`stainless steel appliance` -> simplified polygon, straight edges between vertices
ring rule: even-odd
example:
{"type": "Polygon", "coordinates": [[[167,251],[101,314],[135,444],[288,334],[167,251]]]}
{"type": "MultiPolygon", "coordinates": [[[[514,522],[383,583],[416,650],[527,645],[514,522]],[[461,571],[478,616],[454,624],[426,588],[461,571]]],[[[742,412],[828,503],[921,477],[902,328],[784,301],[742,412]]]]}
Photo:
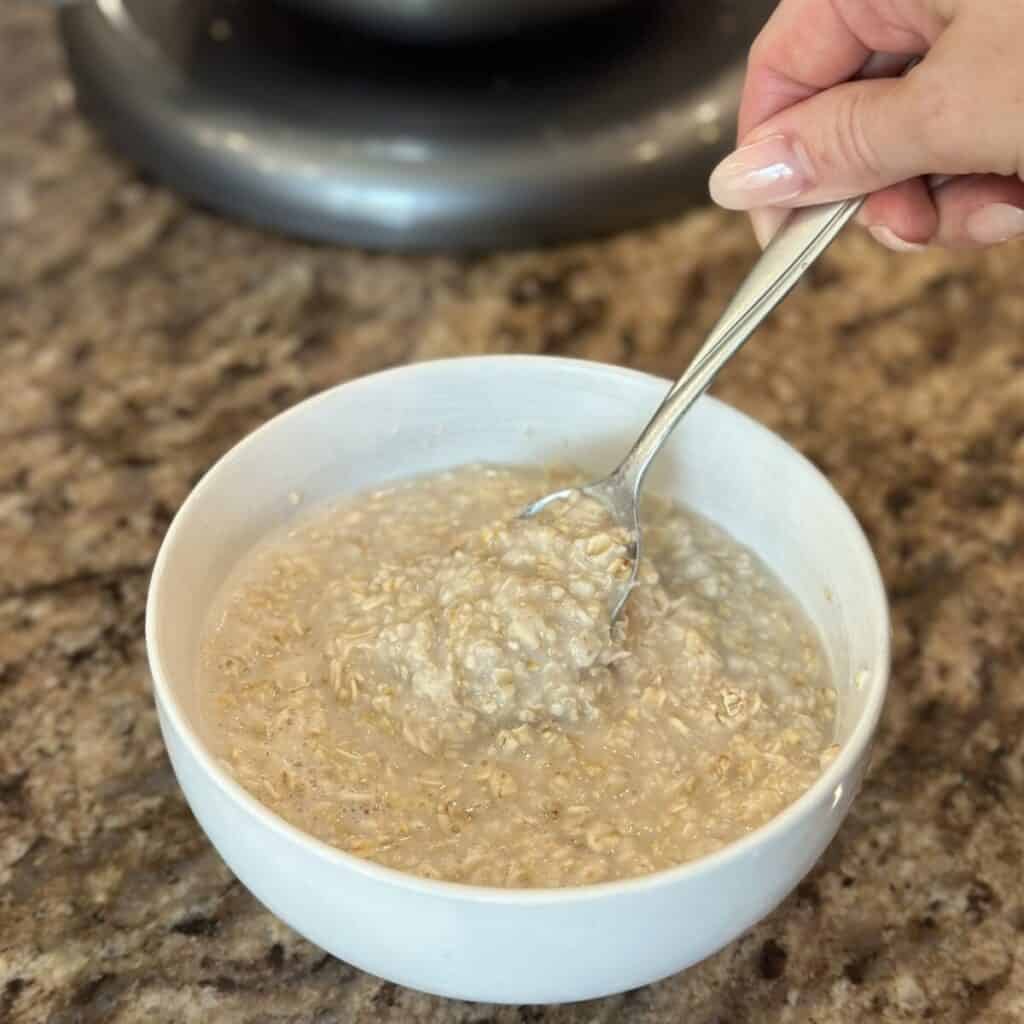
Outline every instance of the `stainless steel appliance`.
{"type": "Polygon", "coordinates": [[[470,38],[446,38],[437,21],[430,40],[414,31],[425,12],[490,6],[509,15],[512,0],[181,0],[77,0],[61,9],[61,30],[81,106],[121,151],[171,186],[231,215],[300,236],[376,247],[469,249],[533,245],[610,232],[669,216],[706,196],[706,174],[731,143],[745,50],[774,5],[773,0],[567,0],[519,0],[523,10],[596,4],[587,12],[561,7],[562,20],[547,19],[493,35],[478,24],[470,38]],[[366,14],[373,6],[396,17],[405,9],[405,31],[388,31],[366,14]]]}
{"type": "Polygon", "coordinates": [[[405,39],[436,42],[441,40],[476,39],[519,31],[547,23],[563,21],[570,17],[609,8],[627,0],[291,0],[323,15],[344,18],[405,39]]]}

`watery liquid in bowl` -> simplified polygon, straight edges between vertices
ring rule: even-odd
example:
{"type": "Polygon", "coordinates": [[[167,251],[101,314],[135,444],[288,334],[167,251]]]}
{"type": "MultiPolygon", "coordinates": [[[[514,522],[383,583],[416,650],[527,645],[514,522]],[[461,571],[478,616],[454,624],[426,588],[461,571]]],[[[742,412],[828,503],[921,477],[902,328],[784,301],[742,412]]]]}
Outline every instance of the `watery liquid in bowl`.
{"type": "Polygon", "coordinates": [[[240,784],[289,822],[343,850],[422,876],[493,886],[568,886],[641,875],[705,855],[762,825],[802,793],[834,755],[835,692],[820,641],[795,601],[753,554],[693,512],[654,498],[644,508],[644,556],[636,589],[614,628],[607,617],[610,595],[628,569],[626,541],[590,501],[558,503],[536,521],[516,520],[517,511],[539,494],[580,480],[571,473],[471,466],[314,509],[249,552],[225,584],[207,623],[200,658],[201,714],[205,739],[240,784]]]}

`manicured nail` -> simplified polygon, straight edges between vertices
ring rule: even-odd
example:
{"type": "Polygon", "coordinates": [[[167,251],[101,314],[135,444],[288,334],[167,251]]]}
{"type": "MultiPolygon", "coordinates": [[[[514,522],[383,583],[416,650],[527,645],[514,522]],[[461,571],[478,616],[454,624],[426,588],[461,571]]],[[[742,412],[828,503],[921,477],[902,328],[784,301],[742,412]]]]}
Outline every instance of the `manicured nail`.
{"type": "Polygon", "coordinates": [[[715,202],[728,209],[746,209],[788,202],[800,196],[811,183],[806,161],[798,147],[783,135],[774,135],[740,148],[723,159],[712,173],[709,182],[710,193],[715,202]]]}
{"type": "Polygon", "coordinates": [[[874,239],[882,245],[891,250],[898,252],[921,252],[927,247],[922,244],[909,242],[899,237],[885,225],[871,225],[867,229],[874,239]]]}
{"type": "Polygon", "coordinates": [[[751,223],[756,238],[761,248],[765,248],[788,217],[791,211],[786,209],[774,207],[765,207],[749,211],[751,223]]]}
{"type": "Polygon", "coordinates": [[[1024,236],[1024,210],[1006,203],[995,203],[977,209],[967,217],[965,224],[966,233],[976,244],[988,246],[1024,236]]]}

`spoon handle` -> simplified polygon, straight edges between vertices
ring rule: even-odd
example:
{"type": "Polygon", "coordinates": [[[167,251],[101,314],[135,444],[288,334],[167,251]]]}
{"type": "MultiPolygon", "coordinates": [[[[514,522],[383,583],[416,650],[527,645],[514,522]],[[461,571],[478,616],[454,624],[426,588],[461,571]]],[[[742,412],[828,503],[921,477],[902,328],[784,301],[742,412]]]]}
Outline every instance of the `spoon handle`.
{"type": "MultiPolygon", "coordinates": [[[[646,470],[680,419],[711,384],[718,372],[791,289],[861,207],[867,196],[858,196],[845,200],[799,209],[790,215],[773,238],[709,334],[703,345],[678,381],[674,384],[630,451],[611,477],[619,488],[625,488],[636,501],[646,470]]],[[[921,58],[915,56],[903,68],[902,75],[906,75],[920,63],[921,58]]]]}
{"type": "Polygon", "coordinates": [[[615,474],[636,495],[649,465],[681,418],[695,401],[710,385],[718,372],[791,289],[859,209],[866,197],[860,196],[847,200],[799,209],[790,216],[771,241],[709,334],[705,342],[685,372],[673,386],[615,474]]]}

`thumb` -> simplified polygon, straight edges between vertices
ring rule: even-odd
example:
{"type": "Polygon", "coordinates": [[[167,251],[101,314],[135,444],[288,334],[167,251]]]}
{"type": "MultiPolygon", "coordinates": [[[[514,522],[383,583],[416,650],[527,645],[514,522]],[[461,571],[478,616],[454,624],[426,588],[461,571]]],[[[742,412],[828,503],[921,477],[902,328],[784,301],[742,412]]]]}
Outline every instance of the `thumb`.
{"type": "Polygon", "coordinates": [[[764,206],[801,206],[866,194],[926,173],[961,174],[961,168],[950,165],[964,160],[964,149],[956,147],[949,124],[942,124],[942,106],[921,66],[903,78],[858,81],[835,86],[790,107],[757,127],[712,173],[709,183],[712,199],[724,208],[746,210],[764,206]]]}

